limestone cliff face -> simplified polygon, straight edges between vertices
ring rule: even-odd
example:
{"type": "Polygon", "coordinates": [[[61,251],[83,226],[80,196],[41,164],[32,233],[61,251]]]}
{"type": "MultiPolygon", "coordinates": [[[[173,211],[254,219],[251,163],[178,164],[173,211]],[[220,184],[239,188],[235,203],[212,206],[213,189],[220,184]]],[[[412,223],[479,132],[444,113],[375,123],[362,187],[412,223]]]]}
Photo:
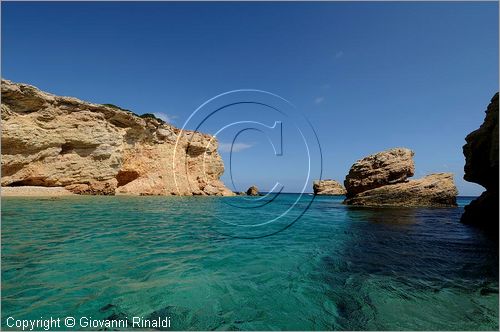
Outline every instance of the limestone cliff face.
{"type": "Polygon", "coordinates": [[[217,151],[217,142],[212,136],[193,131],[182,131],[154,117],[141,117],[112,105],[93,104],[69,97],[61,97],[43,92],[32,86],[2,80],[2,104],[1,108],[2,126],[2,174],[1,186],[20,186],[29,185],[53,187],[61,186],[80,194],[186,195],[233,195],[219,179],[224,170],[223,162],[217,151]]]}
{"type": "Polygon", "coordinates": [[[487,189],[482,195],[466,207],[461,219],[463,222],[480,226],[494,229],[493,234],[498,234],[499,202],[499,96],[497,92],[493,97],[486,111],[486,116],[482,125],[476,130],[470,133],[466,138],[466,143],[463,147],[463,152],[465,156],[464,179],[471,182],[478,183],[487,189]]]}

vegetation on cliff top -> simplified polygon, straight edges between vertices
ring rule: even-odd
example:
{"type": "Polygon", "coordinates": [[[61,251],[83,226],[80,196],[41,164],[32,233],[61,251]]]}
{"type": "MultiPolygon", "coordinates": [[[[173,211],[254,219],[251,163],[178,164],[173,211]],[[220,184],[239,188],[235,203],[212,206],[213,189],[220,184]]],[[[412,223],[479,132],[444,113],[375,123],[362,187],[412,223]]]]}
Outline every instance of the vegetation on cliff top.
{"type": "Polygon", "coordinates": [[[134,112],[130,110],[126,109],[123,108],[113,104],[101,104],[104,106],[110,107],[115,109],[127,112],[129,112],[138,117],[145,119],[152,119],[156,120],[161,123],[165,123],[165,121],[155,116],[154,114],[150,113],[145,113],[141,115],[137,114],[134,112]]]}

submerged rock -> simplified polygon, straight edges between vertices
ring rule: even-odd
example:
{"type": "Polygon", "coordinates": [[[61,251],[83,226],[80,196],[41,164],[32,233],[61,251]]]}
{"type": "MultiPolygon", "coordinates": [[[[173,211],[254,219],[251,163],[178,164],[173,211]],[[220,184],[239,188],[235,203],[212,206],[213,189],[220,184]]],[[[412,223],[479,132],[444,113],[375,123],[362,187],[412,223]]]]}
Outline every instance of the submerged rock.
{"type": "Polygon", "coordinates": [[[344,203],[349,205],[372,206],[398,206],[402,207],[423,206],[437,207],[456,206],[457,191],[451,173],[444,173],[432,174],[420,179],[408,180],[414,173],[413,151],[405,148],[396,148],[371,155],[356,162],[351,168],[345,182],[347,193],[344,203]]]}
{"type": "Polygon", "coordinates": [[[345,195],[346,191],[344,187],[338,182],[334,180],[328,179],[326,180],[318,180],[313,182],[313,190],[316,195],[345,195]]]}
{"type": "Polygon", "coordinates": [[[104,195],[124,194],[141,195],[234,195],[219,179],[225,169],[222,160],[217,151],[217,140],[212,136],[192,131],[182,131],[151,115],[140,116],[110,104],[102,105],[85,102],[74,98],[57,96],[41,91],[33,86],[2,80],[1,91],[2,143],[1,186],[29,186],[62,187],[79,194],[104,195]]]}
{"type": "Polygon", "coordinates": [[[247,195],[252,196],[258,196],[259,194],[258,188],[255,186],[251,186],[246,192],[247,195]]]}
{"type": "Polygon", "coordinates": [[[439,207],[456,206],[456,197],[458,193],[453,180],[453,174],[449,173],[439,173],[437,174],[431,174],[416,180],[410,180],[405,182],[383,186],[378,188],[362,192],[351,198],[346,199],[345,203],[351,205],[374,206],[392,206],[413,207],[428,206],[439,207]]]}
{"type": "Polygon", "coordinates": [[[498,211],[499,207],[499,98],[499,94],[496,93],[487,108],[484,121],[480,128],[470,133],[466,138],[466,143],[463,147],[463,151],[466,161],[464,169],[464,179],[467,181],[477,183],[483,186],[486,190],[481,196],[465,207],[461,220],[462,222],[491,228],[498,229],[499,217],[498,211]]]}
{"type": "Polygon", "coordinates": [[[373,154],[358,161],[352,165],[344,182],[348,197],[352,197],[359,193],[386,185],[402,182],[414,175],[414,163],[413,158],[414,152],[406,148],[394,148],[389,150],[373,154]]]}

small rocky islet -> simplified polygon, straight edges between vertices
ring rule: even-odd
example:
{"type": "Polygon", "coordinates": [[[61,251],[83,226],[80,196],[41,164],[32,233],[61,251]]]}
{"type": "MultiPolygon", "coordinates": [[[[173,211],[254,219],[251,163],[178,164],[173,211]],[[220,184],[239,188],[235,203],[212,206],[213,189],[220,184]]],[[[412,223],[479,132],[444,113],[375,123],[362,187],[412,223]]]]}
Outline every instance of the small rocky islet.
{"type": "Polygon", "coordinates": [[[415,152],[406,148],[396,148],[371,155],[356,162],[351,168],[344,182],[347,191],[345,204],[367,206],[406,206],[410,207],[429,206],[437,207],[456,206],[456,197],[458,193],[453,180],[453,175],[449,173],[430,174],[421,179],[411,180],[407,178],[414,176],[415,168],[413,157],[415,152]]]}
{"type": "Polygon", "coordinates": [[[251,186],[251,188],[250,186],[246,192],[246,195],[251,196],[259,196],[259,189],[255,186],[251,186]]]}
{"type": "MultiPolygon", "coordinates": [[[[458,193],[451,173],[442,173],[430,174],[420,179],[408,179],[416,173],[413,158],[414,152],[406,148],[395,148],[389,150],[373,154],[358,161],[352,165],[344,182],[346,198],[343,202],[348,205],[362,206],[429,207],[451,207],[456,206],[456,197],[458,193]]],[[[465,137],[466,143],[463,147],[463,152],[465,157],[464,180],[482,185],[486,189],[481,195],[464,208],[464,212],[461,218],[462,222],[488,229],[492,229],[493,233],[498,235],[499,217],[499,92],[493,96],[485,112],[486,116],[480,127],[465,137]]],[[[335,180],[322,180],[313,182],[314,193],[318,195],[342,195],[343,187],[335,180]],[[324,190],[326,188],[335,188],[335,191],[324,190]]]]}
{"type": "MultiPolygon", "coordinates": [[[[414,175],[415,169],[412,150],[405,148],[395,148],[373,154],[355,162],[351,167],[344,181],[345,188],[342,188],[346,196],[344,203],[348,205],[367,206],[392,206],[411,207],[432,206],[437,207],[456,206],[456,197],[458,193],[453,181],[453,174],[447,173],[430,174],[421,179],[407,180],[414,175]]],[[[337,182],[329,179],[327,183],[335,183],[336,187],[341,185],[337,182]]],[[[321,196],[324,191],[314,191],[321,196]]],[[[318,187],[319,182],[315,182],[313,186],[318,187]]]]}
{"type": "MultiPolygon", "coordinates": [[[[66,193],[100,195],[128,194],[133,195],[206,195],[235,196],[234,192],[225,187],[220,178],[224,170],[224,164],[217,150],[217,141],[213,136],[193,131],[183,131],[149,114],[139,116],[131,112],[110,104],[92,104],[75,98],[55,96],[30,85],[15,83],[2,79],[1,89],[2,97],[1,113],[2,121],[2,187],[10,189],[24,189],[29,194],[37,187],[58,189],[58,196],[66,193]]],[[[346,195],[345,204],[359,206],[398,206],[403,207],[424,206],[437,207],[456,206],[457,191],[451,173],[430,174],[420,179],[410,179],[415,173],[414,152],[406,148],[394,148],[368,156],[353,163],[343,184],[331,179],[314,181],[313,190],[316,195],[346,195]]],[[[466,223],[498,227],[498,182],[498,92],[487,107],[485,121],[478,129],[467,136],[463,151],[466,159],[464,180],[481,184],[487,190],[466,208],[461,220],[466,223]]],[[[259,195],[258,187],[252,186],[244,193],[251,196],[259,195]]]]}
{"type": "Polygon", "coordinates": [[[346,189],[338,182],[334,180],[330,179],[325,179],[327,180],[317,180],[313,182],[313,190],[314,194],[319,195],[333,195],[331,196],[345,195],[346,193],[346,189]]]}

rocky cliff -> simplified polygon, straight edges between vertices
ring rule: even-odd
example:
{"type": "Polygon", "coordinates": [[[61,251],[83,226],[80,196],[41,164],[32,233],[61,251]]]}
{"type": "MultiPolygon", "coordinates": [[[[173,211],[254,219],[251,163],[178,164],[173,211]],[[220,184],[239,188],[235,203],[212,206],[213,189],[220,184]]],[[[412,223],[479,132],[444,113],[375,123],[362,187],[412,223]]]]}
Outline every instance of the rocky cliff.
{"type": "Polygon", "coordinates": [[[470,205],[466,206],[462,218],[462,222],[498,229],[499,217],[499,108],[499,95],[496,93],[487,108],[484,121],[480,128],[470,133],[466,138],[466,143],[463,147],[463,151],[466,161],[464,169],[464,179],[470,182],[478,183],[487,189],[479,198],[473,201],[470,205]]]}
{"type": "Polygon", "coordinates": [[[334,180],[328,179],[324,180],[318,180],[313,182],[313,188],[314,194],[319,195],[345,195],[346,191],[344,187],[338,182],[334,180]]]}
{"type": "Polygon", "coordinates": [[[453,180],[453,174],[446,173],[431,174],[423,178],[414,180],[407,180],[414,174],[415,170],[413,158],[414,152],[405,148],[396,148],[374,154],[357,161],[351,168],[344,182],[347,192],[344,204],[364,206],[403,206],[407,207],[420,206],[442,207],[451,206],[456,206],[456,197],[458,193],[453,180]]]}
{"type": "Polygon", "coordinates": [[[112,105],[93,104],[69,97],[62,97],[43,92],[33,86],[2,80],[1,89],[2,147],[1,186],[30,186],[63,187],[77,194],[102,194],[106,195],[121,194],[148,195],[233,195],[219,179],[224,170],[223,162],[217,151],[217,142],[212,136],[192,131],[182,131],[151,115],[140,116],[112,105]]]}

